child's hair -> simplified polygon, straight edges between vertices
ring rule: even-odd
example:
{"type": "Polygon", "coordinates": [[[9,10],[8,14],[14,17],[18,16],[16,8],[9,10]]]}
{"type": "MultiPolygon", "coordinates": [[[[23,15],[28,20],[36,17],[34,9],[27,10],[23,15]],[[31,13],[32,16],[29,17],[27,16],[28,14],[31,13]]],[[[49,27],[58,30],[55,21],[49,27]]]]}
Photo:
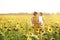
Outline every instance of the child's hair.
{"type": "Polygon", "coordinates": [[[36,16],[37,14],[37,12],[34,12],[33,15],[36,16]]]}
{"type": "Polygon", "coordinates": [[[41,13],[40,11],[40,15],[43,15],[42,11],[41,13]]]}

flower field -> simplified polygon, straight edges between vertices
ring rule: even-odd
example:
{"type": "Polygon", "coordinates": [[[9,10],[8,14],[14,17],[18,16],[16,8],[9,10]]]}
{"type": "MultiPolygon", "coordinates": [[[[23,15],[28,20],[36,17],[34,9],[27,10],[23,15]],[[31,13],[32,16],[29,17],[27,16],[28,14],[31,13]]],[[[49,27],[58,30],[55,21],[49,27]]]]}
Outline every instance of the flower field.
{"type": "Polygon", "coordinates": [[[32,15],[0,15],[0,40],[60,40],[60,15],[44,15],[44,20],[45,26],[44,24],[45,30],[42,31],[41,29],[41,32],[38,34],[40,35],[34,35],[34,31],[33,27],[30,22],[30,21],[32,17],[32,15]]]}

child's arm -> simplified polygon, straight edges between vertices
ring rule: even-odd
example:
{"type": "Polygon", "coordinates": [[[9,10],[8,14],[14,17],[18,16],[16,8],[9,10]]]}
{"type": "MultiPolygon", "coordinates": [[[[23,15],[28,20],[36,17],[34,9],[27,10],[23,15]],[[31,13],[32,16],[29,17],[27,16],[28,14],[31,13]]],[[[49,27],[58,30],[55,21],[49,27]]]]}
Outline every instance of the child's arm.
{"type": "Polygon", "coordinates": [[[45,25],[45,21],[43,16],[43,25],[45,25]]]}
{"type": "Polygon", "coordinates": [[[38,23],[41,24],[40,20],[40,16],[39,19],[38,23]]]}
{"type": "Polygon", "coordinates": [[[31,18],[30,22],[32,26],[34,25],[33,22],[33,18],[31,18]]]}

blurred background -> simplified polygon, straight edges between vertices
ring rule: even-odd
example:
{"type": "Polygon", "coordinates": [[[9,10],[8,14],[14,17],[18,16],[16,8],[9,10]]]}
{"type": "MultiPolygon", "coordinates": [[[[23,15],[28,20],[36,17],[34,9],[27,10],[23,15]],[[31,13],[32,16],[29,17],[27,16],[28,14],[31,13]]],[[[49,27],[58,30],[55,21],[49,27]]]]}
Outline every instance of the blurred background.
{"type": "Polygon", "coordinates": [[[60,0],[0,0],[0,14],[4,13],[2,14],[15,13],[22,13],[20,12],[27,13],[25,12],[30,13],[35,11],[39,12],[42,12],[51,13],[49,14],[54,13],[55,14],[60,12],[60,7],[59,3],[60,5],[60,0]]]}

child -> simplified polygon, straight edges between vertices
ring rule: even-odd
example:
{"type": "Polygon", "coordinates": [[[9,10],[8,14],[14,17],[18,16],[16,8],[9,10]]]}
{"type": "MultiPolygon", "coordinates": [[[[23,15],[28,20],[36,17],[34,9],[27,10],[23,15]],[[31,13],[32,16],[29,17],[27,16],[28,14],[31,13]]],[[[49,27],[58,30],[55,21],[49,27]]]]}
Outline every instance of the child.
{"type": "Polygon", "coordinates": [[[41,28],[44,29],[43,25],[44,26],[43,20],[44,21],[43,17],[43,13],[41,12],[40,11],[39,19],[39,23],[41,28]]]}

